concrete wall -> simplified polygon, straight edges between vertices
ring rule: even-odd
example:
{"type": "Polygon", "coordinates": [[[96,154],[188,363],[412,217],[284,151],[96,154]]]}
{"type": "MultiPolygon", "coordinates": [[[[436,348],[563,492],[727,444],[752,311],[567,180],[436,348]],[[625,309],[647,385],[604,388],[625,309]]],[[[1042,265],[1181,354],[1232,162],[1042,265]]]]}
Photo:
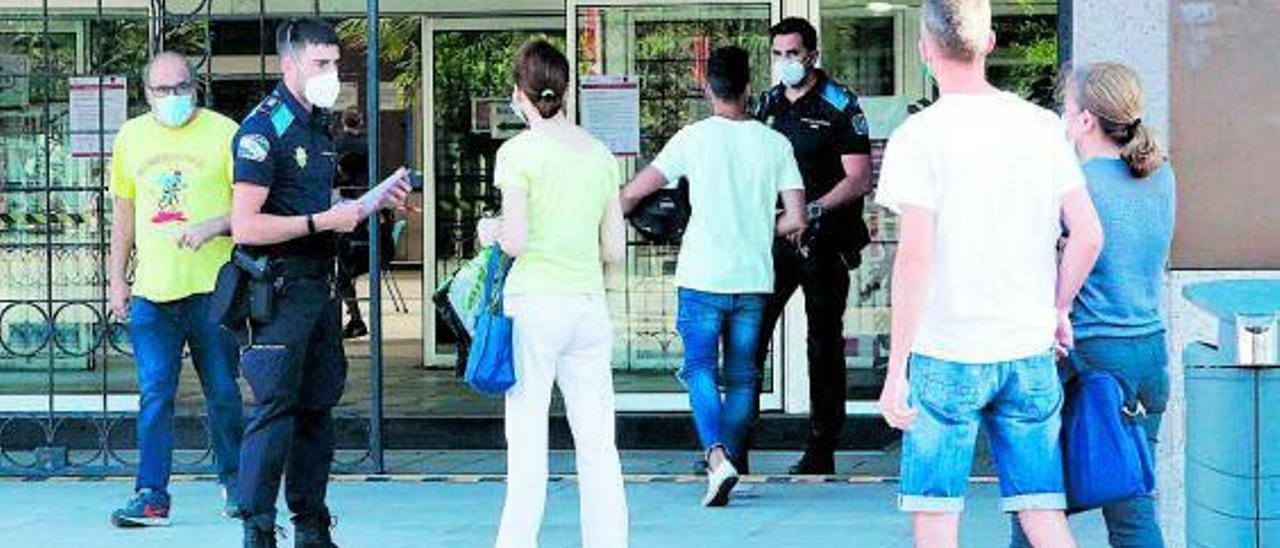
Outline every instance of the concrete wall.
{"type": "Polygon", "coordinates": [[[1154,125],[1160,134],[1163,143],[1167,145],[1170,125],[1169,80],[1169,0],[1074,0],[1073,12],[1073,58],[1076,64],[1098,61],[1114,61],[1123,62],[1138,72],[1144,87],[1147,102],[1143,122],[1154,125]]]}

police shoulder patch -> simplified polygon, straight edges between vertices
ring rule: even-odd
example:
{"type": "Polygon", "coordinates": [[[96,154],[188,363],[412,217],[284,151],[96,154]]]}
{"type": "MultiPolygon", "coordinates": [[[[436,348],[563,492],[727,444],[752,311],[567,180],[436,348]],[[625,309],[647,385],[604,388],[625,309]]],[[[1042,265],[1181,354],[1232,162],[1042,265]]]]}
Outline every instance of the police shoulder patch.
{"type": "Polygon", "coordinates": [[[266,159],[270,151],[270,142],[264,135],[254,133],[241,136],[237,144],[237,158],[257,162],[262,162],[266,159]]]}
{"type": "Polygon", "coordinates": [[[844,87],[833,82],[827,81],[821,92],[823,99],[833,106],[837,110],[843,112],[855,100],[851,91],[844,87]]]}

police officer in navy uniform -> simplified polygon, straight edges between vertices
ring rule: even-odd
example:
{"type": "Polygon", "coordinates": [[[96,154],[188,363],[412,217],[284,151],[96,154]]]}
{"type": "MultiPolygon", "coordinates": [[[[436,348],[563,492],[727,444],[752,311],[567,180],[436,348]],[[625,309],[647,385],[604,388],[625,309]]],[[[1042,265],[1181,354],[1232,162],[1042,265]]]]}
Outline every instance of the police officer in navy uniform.
{"type": "MultiPolygon", "coordinates": [[[[862,217],[864,197],[871,191],[870,145],[867,123],[856,96],[815,67],[818,55],[816,29],[803,18],[786,18],[770,29],[775,86],[762,94],[756,105],[756,117],[789,138],[805,184],[809,229],[796,237],[774,241],[775,291],[767,305],[761,341],[768,341],[787,302],[798,287],[804,289],[808,327],[808,363],[811,415],[804,455],[789,471],[794,474],[833,474],[836,441],[845,420],[846,374],[842,320],[850,287],[850,271],[860,265],[860,251],[869,241],[869,233],[862,217]]],[[[762,372],[769,345],[762,344],[757,358],[762,372]]],[[[743,454],[740,465],[748,465],[743,454]]]]}
{"type": "MultiPolygon", "coordinates": [[[[242,371],[252,391],[252,413],[245,432],[240,479],[246,547],[276,547],[275,501],[284,475],[286,498],[295,526],[295,547],[322,548],[335,546],[330,537],[331,517],[324,500],[336,440],[331,410],[343,395],[348,364],[342,348],[340,303],[335,294],[336,234],[350,232],[370,213],[357,202],[335,200],[333,185],[336,161],[329,112],[338,97],[339,41],[331,25],[316,19],[300,19],[281,24],[276,39],[284,80],[243,122],[233,142],[235,158],[232,235],[241,249],[268,261],[273,292],[270,318],[250,320],[241,357],[242,371]]],[[[402,169],[392,176],[401,178],[374,207],[396,207],[403,203],[410,187],[402,169]]]]}

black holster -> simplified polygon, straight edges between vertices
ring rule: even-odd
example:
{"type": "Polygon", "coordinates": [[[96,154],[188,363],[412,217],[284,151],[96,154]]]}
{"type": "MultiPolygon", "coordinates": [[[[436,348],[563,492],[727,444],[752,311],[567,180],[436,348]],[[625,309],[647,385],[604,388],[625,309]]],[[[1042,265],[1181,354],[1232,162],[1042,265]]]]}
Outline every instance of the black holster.
{"type": "Polygon", "coordinates": [[[275,295],[281,278],[266,255],[255,255],[238,245],[233,251],[231,260],[220,269],[214,295],[214,305],[211,312],[218,323],[242,338],[248,331],[249,323],[264,324],[273,320],[275,295]]]}
{"type": "Polygon", "coordinates": [[[247,298],[249,320],[257,324],[269,323],[274,318],[274,309],[275,293],[280,280],[272,261],[265,255],[254,255],[238,245],[233,252],[232,262],[247,278],[248,293],[247,298]]]}

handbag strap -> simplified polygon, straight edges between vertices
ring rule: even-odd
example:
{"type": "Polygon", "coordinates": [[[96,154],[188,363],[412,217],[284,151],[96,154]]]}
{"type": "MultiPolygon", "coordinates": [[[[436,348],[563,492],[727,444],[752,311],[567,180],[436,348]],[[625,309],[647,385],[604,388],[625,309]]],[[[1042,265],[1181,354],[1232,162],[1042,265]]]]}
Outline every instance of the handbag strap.
{"type": "MultiPolygon", "coordinates": [[[[1146,416],[1147,412],[1137,395],[1136,391],[1127,380],[1112,372],[1100,369],[1089,369],[1088,371],[1095,374],[1105,374],[1115,381],[1121,391],[1123,400],[1121,410],[1125,415],[1132,419],[1146,416]]],[[[1069,356],[1063,359],[1066,369],[1066,375],[1063,380],[1065,385],[1077,380],[1083,371],[1081,363],[1077,363],[1077,359],[1069,356]]]]}
{"type": "Polygon", "coordinates": [[[505,255],[497,243],[491,245],[485,280],[484,293],[484,306],[493,314],[500,314],[503,310],[503,292],[507,270],[509,269],[510,261],[505,260],[505,255]]]}

